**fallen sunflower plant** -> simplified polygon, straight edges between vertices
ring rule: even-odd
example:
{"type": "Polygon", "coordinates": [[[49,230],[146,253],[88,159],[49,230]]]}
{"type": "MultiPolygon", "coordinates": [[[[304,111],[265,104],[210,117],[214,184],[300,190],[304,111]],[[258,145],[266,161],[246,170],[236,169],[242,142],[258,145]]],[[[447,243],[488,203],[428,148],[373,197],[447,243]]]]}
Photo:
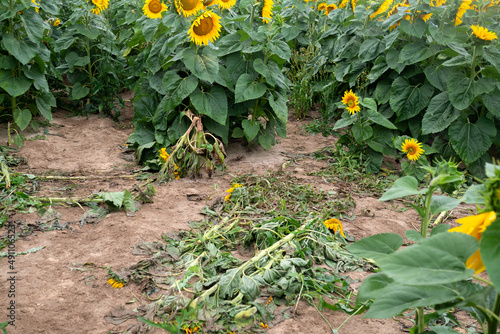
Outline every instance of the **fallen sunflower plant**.
{"type": "Polygon", "coordinates": [[[226,155],[223,144],[220,140],[210,133],[204,131],[202,122],[200,117],[187,110],[184,115],[190,119],[191,124],[185,134],[181,136],[175,145],[173,146],[170,154],[163,153],[164,164],[160,171],[161,177],[167,179],[183,177],[198,177],[202,175],[201,171],[204,170],[210,178],[215,168],[221,170],[226,167],[224,160],[226,155]]]}

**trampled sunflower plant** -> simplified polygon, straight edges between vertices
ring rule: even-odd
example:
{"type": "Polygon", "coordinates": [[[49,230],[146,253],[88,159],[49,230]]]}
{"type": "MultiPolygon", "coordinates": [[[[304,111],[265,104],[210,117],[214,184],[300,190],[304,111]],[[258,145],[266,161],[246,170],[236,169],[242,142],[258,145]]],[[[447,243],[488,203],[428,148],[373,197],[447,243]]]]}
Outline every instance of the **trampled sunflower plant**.
{"type": "Polygon", "coordinates": [[[23,137],[20,132],[26,129],[30,124],[36,131],[40,125],[38,116],[42,116],[48,121],[52,120],[51,108],[57,105],[48,83],[48,78],[53,67],[51,63],[51,54],[44,43],[49,43],[49,32],[56,27],[49,24],[48,20],[57,16],[58,10],[51,1],[43,2],[37,2],[8,0],[10,1],[0,1],[0,121],[9,123],[8,132],[10,145],[11,137],[18,148],[23,145],[23,137]]]}
{"type": "MultiPolygon", "coordinates": [[[[404,241],[401,236],[391,233],[380,234],[358,241],[347,248],[359,256],[372,259],[380,267],[381,271],[367,278],[360,287],[356,302],[359,306],[367,302],[371,303],[365,316],[371,318],[385,318],[394,316],[412,308],[416,308],[416,320],[415,333],[424,333],[427,328],[426,318],[439,317],[456,308],[463,308],[476,318],[485,333],[496,334],[500,315],[500,268],[498,264],[500,253],[498,242],[500,235],[499,204],[500,167],[489,164],[485,165],[487,178],[480,186],[471,187],[461,199],[432,194],[439,188],[445,192],[452,193],[463,179],[453,163],[442,161],[435,168],[427,167],[431,175],[431,179],[427,188],[419,189],[417,180],[408,176],[400,179],[382,196],[381,200],[387,200],[414,195],[423,195],[422,199],[413,206],[422,218],[421,234],[411,230],[406,232],[406,237],[415,243],[398,251],[404,241]],[[478,204],[481,213],[458,219],[459,226],[453,228],[443,223],[435,222],[429,237],[426,232],[435,215],[444,211],[451,210],[462,201],[478,204]],[[474,276],[486,270],[490,279],[474,276]]],[[[438,333],[444,331],[451,333],[456,331],[446,326],[429,326],[428,329],[438,333]]]]}
{"type": "MultiPolygon", "coordinates": [[[[155,157],[159,149],[172,147],[186,132],[191,125],[191,120],[186,115],[187,109],[200,119],[205,131],[213,134],[225,144],[232,138],[244,138],[249,142],[255,142],[267,149],[274,144],[276,135],[285,137],[288,112],[286,101],[288,81],[282,72],[283,64],[290,58],[291,52],[280,31],[275,28],[271,15],[265,11],[270,23],[266,24],[260,19],[263,8],[270,8],[269,3],[248,1],[241,1],[238,6],[232,1],[217,1],[177,0],[171,3],[159,1],[153,8],[149,0],[144,3],[146,14],[137,20],[135,34],[129,38],[128,48],[143,44],[144,48],[134,59],[134,68],[145,69],[137,72],[140,76],[135,88],[134,106],[135,110],[134,119],[135,130],[128,140],[138,151],[138,160],[154,167],[155,157]]],[[[208,143],[215,144],[212,138],[208,143]]],[[[182,171],[181,163],[176,161],[182,171]]]]}

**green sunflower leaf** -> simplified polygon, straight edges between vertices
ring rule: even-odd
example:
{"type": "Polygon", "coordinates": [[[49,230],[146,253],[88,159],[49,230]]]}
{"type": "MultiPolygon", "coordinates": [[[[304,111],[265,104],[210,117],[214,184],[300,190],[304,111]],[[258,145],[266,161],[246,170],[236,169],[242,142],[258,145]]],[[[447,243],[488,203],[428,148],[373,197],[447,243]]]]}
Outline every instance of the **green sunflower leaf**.
{"type": "Polygon", "coordinates": [[[437,95],[432,98],[429,104],[422,120],[422,134],[438,133],[448,128],[452,122],[453,122],[459,117],[460,111],[454,107],[448,97],[448,92],[444,91],[437,95]]]}
{"type": "Polygon", "coordinates": [[[208,48],[202,48],[200,53],[198,53],[192,48],[185,48],[182,54],[183,60],[186,67],[197,77],[202,80],[212,83],[215,81],[218,75],[219,67],[218,58],[212,49],[208,48]]]}
{"type": "Polygon", "coordinates": [[[485,117],[480,117],[476,123],[471,123],[466,116],[460,117],[450,125],[448,132],[450,138],[450,142],[453,148],[459,156],[466,164],[470,164],[480,158],[490,147],[496,134],[496,129],[494,123],[493,123],[485,117]]]}
{"type": "Polygon", "coordinates": [[[90,89],[89,88],[84,86],[79,82],[77,82],[73,87],[72,91],[71,92],[71,97],[73,100],[77,100],[83,98],[89,94],[90,93],[90,89]]]}
{"type": "Polygon", "coordinates": [[[245,136],[248,142],[252,141],[257,135],[259,133],[260,127],[260,123],[246,119],[242,120],[242,125],[245,136]]]}
{"type": "Polygon", "coordinates": [[[413,195],[422,194],[426,193],[428,189],[427,188],[419,189],[418,186],[419,182],[415,177],[411,176],[405,176],[395,181],[393,185],[390,189],[385,192],[379,200],[384,201],[405,197],[413,195]]]}
{"type": "Polygon", "coordinates": [[[20,62],[25,65],[35,57],[36,53],[31,46],[28,45],[29,41],[26,42],[22,40],[17,40],[13,35],[9,34],[5,34],[2,39],[1,43],[4,48],[5,49],[20,62]]]}
{"type": "Polygon", "coordinates": [[[346,249],[353,254],[357,256],[365,258],[372,259],[376,261],[379,259],[395,252],[401,247],[403,243],[403,239],[400,235],[393,233],[384,233],[380,234],[377,234],[360,240],[354,243],[347,246],[346,249]]]}
{"type": "Polygon", "coordinates": [[[389,101],[391,108],[395,111],[398,116],[398,121],[409,119],[415,116],[428,105],[431,98],[434,92],[434,88],[427,82],[422,85],[412,86],[407,80],[402,77],[398,77],[393,83],[391,87],[391,96],[389,101]]]}
{"type": "Polygon", "coordinates": [[[248,73],[243,73],[238,79],[236,83],[235,90],[235,102],[238,103],[250,100],[259,98],[264,95],[267,89],[264,83],[252,81],[251,77],[248,73]]]}
{"type": "Polygon", "coordinates": [[[500,92],[498,92],[498,90],[495,91],[489,94],[485,95],[482,96],[483,102],[486,107],[490,113],[494,115],[495,117],[500,119],[500,92]]]}
{"type": "Polygon", "coordinates": [[[436,44],[429,45],[420,40],[415,41],[417,42],[410,43],[405,45],[402,49],[399,55],[399,63],[406,65],[410,65],[419,62],[428,58],[439,52],[440,46],[436,44]]]}
{"type": "Polygon", "coordinates": [[[12,77],[12,71],[0,70],[0,87],[4,89],[7,93],[13,97],[19,96],[25,93],[30,87],[32,81],[26,78],[26,76],[22,73],[17,77],[12,77]]]}
{"type": "Polygon", "coordinates": [[[206,115],[212,119],[220,124],[225,125],[227,117],[228,111],[227,99],[225,90],[219,86],[212,86],[211,90],[206,92],[196,88],[192,94],[191,92],[190,98],[191,102],[196,109],[200,114],[206,115]]]}
{"type": "Polygon", "coordinates": [[[21,131],[25,129],[29,124],[32,118],[32,114],[31,114],[30,110],[26,109],[21,110],[19,109],[15,109],[13,113],[13,117],[16,125],[19,126],[19,127],[21,131]]]}
{"type": "Polygon", "coordinates": [[[33,9],[29,9],[25,11],[20,16],[22,21],[26,32],[29,39],[34,43],[38,43],[42,40],[44,28],[44,22],[40,15],[33,9]]]}

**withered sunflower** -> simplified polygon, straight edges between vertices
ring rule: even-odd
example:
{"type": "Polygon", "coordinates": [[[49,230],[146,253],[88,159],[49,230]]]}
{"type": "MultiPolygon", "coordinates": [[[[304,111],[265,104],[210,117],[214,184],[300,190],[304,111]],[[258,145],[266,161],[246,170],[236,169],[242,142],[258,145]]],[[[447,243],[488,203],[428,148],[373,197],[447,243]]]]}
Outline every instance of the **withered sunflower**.
{"type": "Polygon", "coordinates": [[[193,22],[188,32],[189,37],[195,44],[200,45],[208,45],[209,41],[213,42],[219,37],[221,28],[220,21],[221,17],[211,11],[206,11],[199,15],[193,22]]]}

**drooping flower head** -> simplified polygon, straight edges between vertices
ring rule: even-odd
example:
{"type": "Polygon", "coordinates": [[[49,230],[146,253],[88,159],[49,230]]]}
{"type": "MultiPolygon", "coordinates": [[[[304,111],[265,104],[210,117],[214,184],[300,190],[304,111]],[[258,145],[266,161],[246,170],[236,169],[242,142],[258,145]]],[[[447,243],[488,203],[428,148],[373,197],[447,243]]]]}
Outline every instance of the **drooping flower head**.
{"type": "Polygon", "coordinates": [[[93,13],[99,15],[106,9],[107,9],[109,4],[109,0],[92,0],[92,2],[96,7],[90,11],[93,13]]]}
{"type": "Polygon", "coordinates": [[[197,13],[202,10],[203,10],[204,6],[203,1],[199,0],[175,0],[175,5],[178,13],[184,15],[184,17],[188,17],[197,13]]]}
{"type": "Polygon", "coordinates": [[[455,20],[455,26],[461,25],[462,21],[461,19],[467,10],[472,9],[471,5],[472,1],[473,0],[463,0],[457,12],[455,20]]]}
{"type": "Polygon", "coordinates": [[[208,45],[209,41],[213,42],[219,37],[221,28],[220,20],[220,16],[219,16],[211,11],[207,11],[198,16],[193,22],[187,34],[190,36],[191,41],[198,45],[208,45]]]}
{"type": "Polygon", "coordinates": [[[415,161],[419,159],[421,155],[424,151],[422,148],[422,143],[420,143],[416,140],[412,138],[410,139],[406,139],[403,143],[401,147],[402,152],[407,153],[407,156],[410,161],[411,160],[415,161]]]}
{"type": "Polygon", "coordinates": [[[52,24],[54,26],[59,26],[61,22],[60,19],[55,19],[52,24]]]}
{"type": "MultiPolygon", "coordinates": [[[[160,158],[164,160],[166,162],[168,161],[170,156],[169,153],[166,152],[166,148],[163,148],[159,150],[160,158]]],[[[174,176],[176,180],[180,178],[180,176],[177,170],[178,170],[178,166],[174,163],[174,176]]]]}
{"type": "Polygon", "coordinates": [[[219,8],[220,6],[221,10],[226,9],[228,10],[236,4],[236,0],[219,0],[219,8]]]}
{"type": "Polygon", "coordinates": [[[472,25],[471,28],[473,32],[476,37],[482,40],[490,41],[494,39],[498,39],[498,37],[495,32],[490,31],[486,28],[476,25],[472,25]]]}
{"type": "MultiPolygon", "coordinates": [[[[489,212],[477,215],[465,217],[457,220],[457,224],[458,223],[462,225],[448,230],[450,232],[459,232],[467,234],[472,236],[480,242],[482,234],[490,224],[496,220],[496,214],[493,210],[489,212]]],[[[476,274],[486,270],[481,258],[480,250],[478,249],[474,254],[467,259],[466,264],[467,268],[474,269],[476,274]]]]}
{"type": "Polygon", "coordinates": [[[230,194],[226,195],[228,196],[225,196],[225,201],[229,201],[234,190],[237,188],[244,187],[241,184],[237,183],[233,183],[231,188],[225,191],[230,194]]]}
{"type": "Polygon", "coordinates": [[[327,6],[325,10],[325,14],[328,15],[329,15],[329,14],[332,10],[337,9],[337,6],[334,4],[331,4],[327,5],[327,6]]]}
{"type": "Polygon", "coordinates": [[[273,0],[264,0],[264,4],[262,10],[263,23],[269,23],[273,15],[272,8],[273,10],[273,0]]]}
{"type": "Polygon", "coordinates": [[[112,278],[108,279],[107,283],[111,285],[113,288],[118,289],[122,288],[125,284],[125,283],[118,281],[117,281],[112,278]]]}
{"type": "Polygon", "coordinates": [[[327,220],[323,223],[326,227],[334,232],[340,231],[339,232],[345,239],[345,235],[343,231],[343,227],[341,222],[339,219],[335,218],[332,218],[327,220]]]}
{"type": "Polygon", "coordinates": [[[145,15],[149,18],[152,19],[156,19],[161,18],[161,14],[162,12],[167,10],[167,6],[159,1],[160,0],[145,0],[145,3],[142,9],[144,14],[145,15]]]}
{"type": "Polygon", "coordinates": [[[350,91],[345,91],[344,95],[342,99],[342,103],[348,107],[346,108],[352,116],[353,115],[361,110],[360,109],[358,98],[355,93],[352,92],[352,90],[348,90],[350,91]]]}

